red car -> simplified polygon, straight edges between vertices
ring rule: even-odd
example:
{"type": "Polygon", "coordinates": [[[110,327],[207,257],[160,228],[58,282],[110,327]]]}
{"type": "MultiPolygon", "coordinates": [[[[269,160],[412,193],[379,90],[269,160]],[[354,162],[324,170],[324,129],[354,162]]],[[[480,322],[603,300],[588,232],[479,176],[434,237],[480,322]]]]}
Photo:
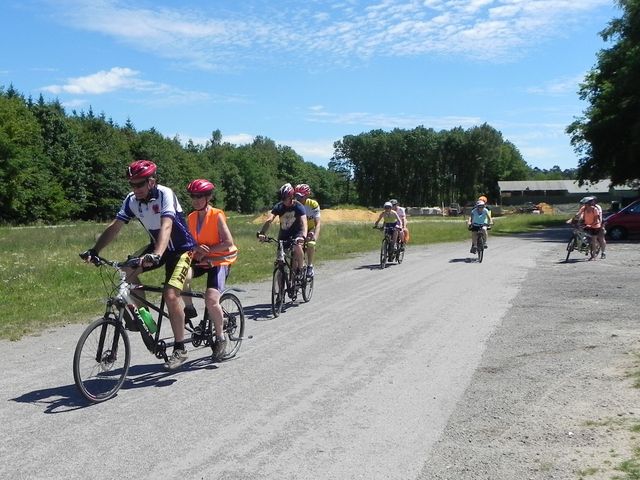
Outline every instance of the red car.
{"type": "Polygon", "coordinates": [[[640,200],[636,200],[621,210],[607,217],[604,222],[607,234],[612,240],[621,240],[633,235],[640,235],[640,200]]]}

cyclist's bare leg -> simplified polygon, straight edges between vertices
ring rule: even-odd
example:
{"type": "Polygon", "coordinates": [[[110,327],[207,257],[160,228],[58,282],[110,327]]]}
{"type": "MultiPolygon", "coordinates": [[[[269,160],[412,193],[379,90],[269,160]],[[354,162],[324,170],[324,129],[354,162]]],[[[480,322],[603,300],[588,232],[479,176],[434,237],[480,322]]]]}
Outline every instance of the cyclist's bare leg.
{"type": "MultiPolygon", "coordinates": [[[[143,273],[143,269],[140,267],[135,269],[129,268],[123,268],[126,273],[126,281],[132,284],[137,285],[141,284],[139,277],[140,274],[143,273]]],[[[136,290],[135,294],[140,297],[144,299],[146,298],[144,290],[136,290]]],[[[133,303],[137,303],[135,300],[135,298],[133,303]]],[[[139,304],[136,306],[140,306],[139,304]]]]}
{"type": "Polygon", "coordinates": [[[602,228],[599,232],[597,237],[599,245],[600,245],[600,253],[604,255],[606,248],[606,242],[605,235],[606,233],[604,228],[602,228]]]}
{"type": "Polygon", "coordinates": [[[477,240],[479,232],[474,230],[471,232],[472,242],[472,247],[477,247],[477,240]]]}
{"type": "Polygon", "coordinates": [[[293,246],[293,267],[294,273],[301,269],[304,261],[304,254],[302,245],[296,243],[293,246]]]}
{"type": "Polygon", "coordinates": [[[214,325],[216,336],[219,337],[223,337],[223,313],[222,308],[219,302],[221,295],[217,289],[213,288],[207,288],[205,295],[205,300],[208,312],[214,325]]]}
{"type": "Polygon", "coordinates": [[[591,235],[590,243],[591,251],[591,259],[595,259],[596,258],[596,254],[598,247],[599,242],[598,235],[591,235]]]}
{"type": "MultiPolygon", "coordinates": [[[[191,282],[193,274],[193,272],[191,268],[190,268],[186,278],[184,286],[183,291],[190,292],[191,290],[191,282]]],[[[192,297],[187,296],[183,296],[182,299],[185,305],[185,308],[192,306],[193,306],[193,301],[192,297]]]]}
{"type": "Polygon", "coordinates": [[[313,265],[313,263],[315,252],[315,242],[311,242],[307,243],[307,264],[309,265],[313,265]]]}
{"type": "Polygon", "coordinates": [[[398,235],[399,233],[398,229],[394,229],[392,236],[392,243],[394,247],[397,245],[398,239],[398,235]]]}
{"type": "Polygon", "coordinates": [[[164,296],[174,337],[176,342],[184,343],[185,335],[184,305],[180,293],[182,292],[174,287],[167,286],[164,291],[164,296]]]}

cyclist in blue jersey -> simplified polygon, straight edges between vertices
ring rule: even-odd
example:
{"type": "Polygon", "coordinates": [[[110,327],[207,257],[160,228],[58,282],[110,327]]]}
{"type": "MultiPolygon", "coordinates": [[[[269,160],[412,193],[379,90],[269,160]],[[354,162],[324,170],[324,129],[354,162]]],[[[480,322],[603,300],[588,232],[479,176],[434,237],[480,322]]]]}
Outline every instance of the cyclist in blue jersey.
{"type": "Polygon", "coordinates": [[[477,239],[480,234],[483,238],[483,242],[486,247],[486,228],[493,224],[491,216],[488,209],[487,209],[484,201],[478,200],[470,213],[467,223],[472,232],[472,246],[470,252],[474,254],[477,253],[477,239]],[[482,228],[476,229],[477,226],[482,226],[482,228]]]}
{"type": "Polygon", "coordinates": [[[187,277],[195,244],[187,226],[182,209],[175,194],[170,188],[157,184],[156,177],[157,166],[153,162],[146,160],[139,160],[130,164],[127,170],[127,177],[132,190],[126,197],[116,217],[106,228],[93,247],[81,255],[87,262],[116,238],[122,227],[131,220],[137,219],[149,234],[152,242],[143,249],[140,255],[140,267],[130,270],[127,279],[130,283],[140,283],[138,279],[139,274],[165,265],[165,288],[163,294],[166,303],[175,340],[173,353],[164,366],[171,371],[177,368],[188,358],[184,343],[185,334],[184,305],[180,295],[187,277]]]}
{"type": "Polygon", "coordinates": [[[297,276],[301,276],[301,269],[304,259],[302,246],[307,235],[307,219],[305,207],[299,202],[294,199],[295,189],[290,183],[286,183],[281,187],[279,192],[281,201],[276,204],[268,215],[267,219],[260,230],[257,234],[258,239],[263,242],[266,238],[266,233],[277,215],[280,222],[279,240],[289,240],[293,241],[293,270],[297,276]]]}

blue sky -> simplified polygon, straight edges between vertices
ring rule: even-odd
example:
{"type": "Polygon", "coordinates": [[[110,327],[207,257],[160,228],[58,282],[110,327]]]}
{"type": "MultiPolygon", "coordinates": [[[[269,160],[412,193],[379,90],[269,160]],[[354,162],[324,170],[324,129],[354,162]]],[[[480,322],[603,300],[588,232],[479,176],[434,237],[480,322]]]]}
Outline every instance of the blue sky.
{"type": "Polygon", "coordinates": [[[542,168],[575,168],[578,160],[563,129],[587,107],[577,96],[578,84],[595,64],[597,52],[606,46],[598,34],[620,11],[611,0],[437,0],[403,1],[313,0],[297,1],[255,0],[126,0],[4,0],[2,9],[0,85],[12,85],[23,94],[60,100],[67,110],[103,112],[121,126],[129,117],[138,131],[154,127],[164,135],[203,144],[217,128],[223,133],[223,141],[238,144],[247,143],[259,135],[294,148],[306,160],[325,166],[333,153],[333,142],[347,135],[378,129],[429,127],[436,129],[467,128],[486,122],[501,131],[505,139],[514,143],[530,166],[542,168]]]}

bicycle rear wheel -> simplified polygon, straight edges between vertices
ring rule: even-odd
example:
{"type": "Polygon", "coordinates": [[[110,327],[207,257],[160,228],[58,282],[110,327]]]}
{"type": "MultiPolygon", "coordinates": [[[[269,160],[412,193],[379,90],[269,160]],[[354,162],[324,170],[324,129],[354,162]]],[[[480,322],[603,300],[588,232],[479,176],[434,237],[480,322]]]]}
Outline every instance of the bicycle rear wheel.
{"type": "Polygon", "coordinates": [[[398,250],[396,254],[396,260],[398,264],[401,264],[402,263],[404,258],[405,250],[404,244],[400,244],[398,250]]]}
{"type": "Polygon", "coordinates": [[[113,315],[96,320],[88,326],[80,337],[76,346],[73,362],[73,373],[76,386],[85,398],[93,402],[101,402],[114,397],[125,381],[130,361],[130,345],[127,333],[121,323],[113,315]]]}
{"type": "Polygon", "coordinates": [[[385,236],[382,241],[381,249],[380,254],[380,268],[383,269],[385,268],[387,263],[388,245],[389,243],[387,238],[385,236]]]}
{"type": "Polygon", "coordinates": [[[283,268],[277,267],[274,271],[273,275],[271,300],[273,317],[278,317],[282,311],[286,293],[286,282],[285,277],[286,273],[283,268]]]}
{"type": "Polygon", "coordinates": [[[569,241],[566,248],[567,252],[565,262],[568,262],[571,252],[575,251],[576,245],[576,240],[575,236],[572,236],[569,241]]]}
{"type": "MultiPolygon", "coordinates": [[[[222,361],[232,358],[236,355],[240,348],[244,334],[245,323],[245,319],[242,305],[240,301],[233,293],[224,292],[219,301],[223,311],[223,320],[224,330],[227,338],[224,352],[221,357],[222,361]]],[[[212,349],[214,344],[212,343],[212,349]]]]}

